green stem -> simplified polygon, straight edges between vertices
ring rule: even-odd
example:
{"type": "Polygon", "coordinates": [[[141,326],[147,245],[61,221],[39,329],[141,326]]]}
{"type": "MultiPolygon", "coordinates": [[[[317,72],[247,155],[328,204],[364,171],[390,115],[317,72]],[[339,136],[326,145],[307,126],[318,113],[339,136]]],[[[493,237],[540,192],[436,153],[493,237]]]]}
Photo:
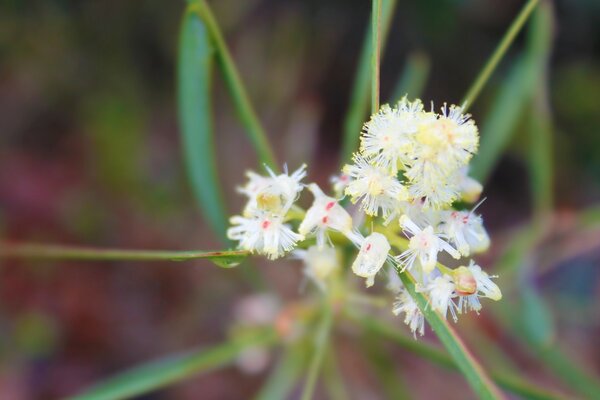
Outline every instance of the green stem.
{"type": "Polygon", "coordinates": [[[314,352],[310,361],[309,367],[302,395],[301,400],[311,400],[313,396],[315,389],[319,372],[321,368],[325,354],[331,331],[332,321],[333,318],[331,305],[327,299],[323,306],[323,313],[315,334],[315,341],[314,352]]]}
{"type": "Polygon", "coordinates": [[[189,251],[143,250],[100,249],[88,247],[67,246],[59,245],[47,245],[24,243],[14,243],[0,242],[0,258],[14,258],[33,259],[56,260],[78,260],[101,261],[182,261],[198,259],[237,258],[241,259],[249,254],[245,251],[199,251],[195,250],[189,251]]]}
{"type": "MultiPolygon", "coordinates": [[[[440,349],[416,340],[400,332],[397,328],[390,325],[370,316],[347,311],[346,314],[350,319],[359,324],[365,329],[393,341],[412,353],[420,356],[430,361],[439,366],[454,370],[458,370],[458,366],[454,360],[440,349]]],[[[518,376],[506,373],[498,372],[491,372],[490,374],[493,380],[501,386],[515,394],[522,396],[529,399],[550,400],[565,399],[563,395],[551,392],[536,386],[518,376]]]]}
{"type": "MultiPolygon", "coordinates": [[[[372,26],[366,32],[362,48],[350,98],[349,106],[344,120],[343,131],[344,136],[343,139],[341,161],[343,163],[348,161],[357,149],[359,140],[360,131],[369,107],[369,87],[371,79],[372,31],[372,26]]],[[[382,0],[381,21],[380,52],[383,52],[385,42],[388,35],[397,0],[382,0]]]]}
{"type": "Polygon", "coordinates": [[[213,39],[218,63],[240,119],[247,131],[251,141],[258,153],[260,160],[274,170],[278,170],[275,156],[267,138],[265,131],[261,125],[249,99],[239,73],[233,61],[220,29],[208,4],[203,0],[196,0],[190,4],[190,10],[197,13],[200,18],[204,21],[213,39]]]}
{"type": "Polygon", "coordinates": [[[372,21],[371,28],[372,26],[371,67],[371,113],[373,114],[377,112],[379,108],[380,84],[380,57],[381,35],[381,16],[382,0],[372,0],[372,21]]]}
{"type": "Polygon", "coordinates": [[[459,369],[463,374],[474,391],[481,399],[500,399],[505,398],[486,373],[482,367],[466,347],[461,339],[454,330],[440,314],[429,306],[429,299],[416,290],[416,282],[410,273],[406,271],[398,274],[404,285],[417,304],[426,319],[441,342],[454,360],[459,369]]]}
{"type": "Polygon", "coordinates": [[[533,11],[539,0],[529,0],[522,9],[517,17],[513,22],[492,55],[489,59],[468,91],[462,102],[464,111],[468,110],[478,96],[483,87],[487,82],[499,63],[533,11]]]}

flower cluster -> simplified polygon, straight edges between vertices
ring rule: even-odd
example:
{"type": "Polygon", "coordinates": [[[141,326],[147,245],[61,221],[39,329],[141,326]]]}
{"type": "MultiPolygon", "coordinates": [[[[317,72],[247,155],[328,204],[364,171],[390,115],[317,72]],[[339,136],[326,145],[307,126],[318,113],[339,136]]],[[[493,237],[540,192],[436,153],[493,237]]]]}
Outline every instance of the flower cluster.
{"type": "Polygon", "coordinates": [[[359,249],[350,269],[358,276],[365,278],[367,287],[373,286],[376,277],[385,265],[389,266],[388,287],[397,294],[392,312],[405,315],[404,321],[415,335],[424,333],[424,315],[398,277],[398,273],[409,271],[417,281],[416,290],[425,294],[429,300],[428,306],[446,317],[449,313],[456,322],[458,314],[473,310],[479,313],[481,296],[498,301],[502,296],[499,288],[473,259],[452,270],[437,261],[442,257],[459,260],[486,250],[491,242],[475,207],[468,209],[463,205],[477,202],[483,187],[467,175],[469,162],[478,147],[479,137],[475,123],[456,106],[444,106],[439,113],[425,110],[420,100],[412,101],[403,98],[395,107],[384,105],[364,126],[361,136],[360,151],[354,154],[351,164],[344,166],[340,175],[332,178],[332,188],[336,197],[327,196],[316,183],[302,184],[306,171],[304,165],[290,175],[287,171],[278,175],[267,168],[269,176],[262,176],[249,171],[247,184],[238,190],[249,198],[242,216],[232,216],[228,237],[239,242],[240,248],[266,255],[273,260],[300,246],[292,255],[305,261],[304,273],[323,291],[343,262],[329,235],[334,231],[338,240],[344,237],[359,249]],[[304,212],[294,203],[305,186],[312,194],[314,199],[311,207],[304,212]],[[356,207],[352,216],[340,203],[342,196],[347,196],[356,207]],[[294,232],[294,221],[299,215],[302,219],[294,232]],[[392,255],[392,244],[400,253],[392,255]],[[369,223],[358,226],[366,217],[369,223]]]}

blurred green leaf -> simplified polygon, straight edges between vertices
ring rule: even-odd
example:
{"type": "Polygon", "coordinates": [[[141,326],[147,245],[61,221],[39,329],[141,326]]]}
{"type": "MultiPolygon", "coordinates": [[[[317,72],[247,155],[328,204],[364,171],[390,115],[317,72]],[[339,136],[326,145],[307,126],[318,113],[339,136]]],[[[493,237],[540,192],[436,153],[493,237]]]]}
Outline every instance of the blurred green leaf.
{"type": "Polygon", "coordinates": [[[227,86],[230,95],[239,118],[253,146],[257,152],[261,162],[269,166],[277,172],[278,168],[275,157],[265,132],[259,121],[255,111],[249,99],[237,69],[230,54],[217,22],[211,10],[206,1],[202,0],[190,0],[187,12],[196,14],[202,21],[208,32],[212,44],[216,52],[216,59],[221,73],[227,86]]]}
{"type": "Polygon", "coordinates": [[[469,89],[462,102],[464,111],[468,110],[477,98],[482,89],[489,79],[513,42],[517,35],[521,30],[538,3],[539,0],[528,0],[512,23],[500,42],[469,89]]]}
{"type": "MultiPolygon", "coordinates": [[[[399,344],[404,349],[425,359],[439,366],[450,369],[459,370],[456,362],[446,353],[441,349],[429,344],[424,341],[415,339],[405,334],[395,326],[389,323],[383,322],[371,316],[351,312],[347,312],[347,316],[352,320],[358,323],[368,331],[399,344]]],[[[501,386],[515,394],[527,399],[552,400],[567,398],[559,394],[550,392],[543,388],[535,386],[533,383],[522,377],[508,373],[496,372],[492,372],[491,375],[494,381],[501,386]]]]}
{"type": "MultiPolygon", "coordinates": [[[[358,64],[350,99],[349,107],[344,120],[342,152],[341,161],[343,163],[349,160],[358,147],[360,133],[366,116],[368,112],[371,78],[372,28],[371,23],[366,32],[358,64]]],[[[396,0],[383,0],[381,11],[381,30],[380,53],[383,54],[383,52],[396,5],[396,0]]]]}
{"type": "Polygon", "coordinates": [[[174,251],[152,250],[102,249],[72,246],[0,242],[0,258],[18,258],[36,260],[75,260],[98,261],[185,261],[199,259],[206,259],[223,268],[229,268],[237,266],[247,257],[249,253],[241,250],[231,251],[174,251]]]}
{"type": "Polygon", "coordinates": [[[550,48],[552,25],[551,11],[546,7],[539,7],[533,16],[527,37],[527,47],[525,53],[515,61],[484,119],[481,124],[481,140],[480,149],[473,159],[471,166],[471,175],[480,182],[485,182],[508,143],[523,112],[531,100],[534,90],[537,86],[537,76],[543,72],[550,48]]]}
{"type": "Polygon", "coordinates": [[[285,350],[277,364],[273,367],[272,371],[266,381],[262,386],[259,393],[255,398],[257,400],[276,400],[288,398],[290,393],[293,389],[294,385],[298,382],[302,369],[305,364],[305,357],[303,350],[299,345],[294,348],[285,349],[285,350]]]}
{"type": "Polygon", "coordinates": [[[81,394],[71,398],[71,400],[108,400],[129,398],[147,393],[202,373],[206,373],[225,366],[232,362],[239,355],[241,351],[250,346],[265,345],[272,343],[275,339],[274,331],[262,331],[216,347],[167,357],[127,371],[93,387],[81,394]]]}
{"type": "Polygon", "coordinates": [[[334,400],[347,400],[351,398],[348,393],[346,385],[338,361],[334,345],[332,343],[328,348],[325,356],[323,370],[323,383],[329,399],[334,400]]]}
{"type": "Polygon", "coordinates": [[[413,52],[408,57],[404,69],[394,89],[390,102],[394,103],[400,100],[403,96],[407,95],[411,99],[419,98],[424,90],[430,71],[430,59],[426,54],[419,52],[413,52]]]}
{"type": "Polygon", "coordinates": [[[546,74],[541,74],[538,78],[538,86],[532,101],[531,112],[529,120],[529,131],[530,135],[529,150],[529,169],[531,192],[533,200],[534,218],[535,223],[539,225],[541,230],[549,221],[549,216],[553,203],[553,157],[552,134],[552,124],[547,97],[546,84],[547,78],[546,74]]]}
{"type": "Polygon", "coordinates": [[[370,363],[371,368],[375,375],[381,387],[381,390],[387,399],[407,399],[411,398],[410,393],[406,385],[406,381],[402,375],[398,370],[394,360],[391,355],[383,347],[381,342],[376,334],[367,328],[362,345],[365,355],[370,363]]]}
{"type": "Polygon", "coordinates": [[[529,283],[521,283],[519,290],[520,292],[520,300],[521,306],[519,307],[521,319],[522,328],[527,336],[529,341],[540,347],[549,346],[554,341],[555,335],[555,330],[554,321],[551,311],[535,287],[529,283]]]}
{"type": "Polygon", "coordinates": [[[317,325],[314,330],[314,344],[312,347],[312,352],[301,398],[303,400],[309,400],[313,398],[320,371],[330,338],[333,321],[333,314],[332,305],[327,301],[325,301],[322,307],[322,313],[317,325]]]}
{"type": "Polygon", "coordinates": [[[226,241],[226,234],[227,218],[217,172],[212,116],[211,97],[211,86],[214,55],[214,49],[206,27],[202,20],[194,13],[186,12],[181,25],[178,71],[179,124],[181,129],[184,158],[193,190],[205,218],[221,240],[226,241]]]}

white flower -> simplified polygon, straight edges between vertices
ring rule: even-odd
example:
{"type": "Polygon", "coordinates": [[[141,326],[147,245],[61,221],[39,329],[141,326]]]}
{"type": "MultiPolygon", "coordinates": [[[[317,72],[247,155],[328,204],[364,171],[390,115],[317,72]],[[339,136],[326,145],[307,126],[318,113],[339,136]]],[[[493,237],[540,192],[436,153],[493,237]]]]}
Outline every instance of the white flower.
{"type": "Polygon", "coordinates": [[[479,198],[483,190],[483,185],[476,180],[468,176],[468,167],[464,167],[459,170],[458,177],[458,185],[461,199],[468,203],[475,203],[479,198]]]}
{"type": "Polygon", "coordinates": [[[343,172],[338,175],[335,175],[330,178],[330,183],[332,184],[332,188],[336,196],[339,197],[343,196],[345,190],[351,180],[350,176],[343,172]]]}
{"type": "Polygon", "coordinates": [[[293,254],[304,262],[304,274],[314,282],[321,290],[325,290],[328,279],[335,270],[339,268],[340,264],[340,260],[336,248],[332,247],[325,247],[321,248],[317,246],[312,246],[305,250],[295,250],[293,254]]]}
{"type": "Polygon", "coordinates": [[[458,308],[452,298],[456,296],[455,291],[455,286],[451,279],[448,275],[442,275],[429,282],[424,289],[427,293],[429,297],[429,303],[433,309],[439,312],[446,319],[448,310],[450,311],[454,321],[457,322],[457,317],[456,312],[458,308]]]}
{"type": "Polygon", "coordinates": [[[459,274],[464,275],[470,274],[475,283],[475,290],[466,293],[462,295],[460,292],[458,307],[460,311],[465,311],[472,310],[479,312],[482,307],[478,297],[486,297],[498,302],[502,298],[502,294],[498,286],[492,281],[490,276],[482,270],[480,266],[476,264],[471,259],[469,267],[461,266],[454,271],[459,271],[455,276],[459,274]]]}
{"type": "Polygon", "coordinates": [[[228,239],[239,241],[239,247],[245,250],[265,255],[272,260],[280,257],[295,247],[297,241],[302,240],[304,237],[292,231],[289,226],[282,222],[282,217],[276,215],[262,214],[264,215],[248,218],[240,216],[234,216],[229,220],[234,226],[228,229],[227,233],[228,239]]]}
{"type": "Polygon", "coordinates": [[[352,218],[344,208],[334,198],[326,196],[316,184],[312,183],[308,187],[315,197],[313,204],[307,211],[304,219],[299,227],[299,234],[304,235],[315,233],[317,238],[317,244],[322,248],[325,243],[327,229],[338,231],[345,234],[349,234],[352,229],[352,218]]]}
{"type": "Polygon", "coordinates": [[[386,105],[382,106],[379,111],[371,117],[370,121],[365,124],[361,138],[361,153],[373,160],[375,164],[394,173],[407,162],[413,149],[414,141],[412,137],[417,131],[423,107],[419,99],[411,103],[404,97],[394,109],[386,105]]]}
{"type": "Polygon", "coordinates": [[[400,219],[400,225],[405,232],[408,231],[412,236],[409,241],[409,248],[400,255],[396,257],[397,262],[402,265],[404,269],[412,269],[414,262],[418,259],[425,273],[429,274],[436,266],[438,253],[442,251],[446,251],[453,257],[457,259],[460,258],[460,254],[449,244],[440,237],[440,235],[435,233],[432,226],[428,226],[422,229],[418,226],[407,216],[403,215],[400,219]]]}
{"type": "Polygon", "coordinates": [[[367,214],[376,216],[381,211],[384,218],[396,212],[401,202],[408,199],[408,191],[395,177],[383,169],[372,164],[360,155],[355,154],[353,159],[354,164],[344,166],[344,172],[348,174],[352,180],[344,192],[350,196],[353,203],[361,199],[361,207],[367,214]]]}
{"type": "Polygon", "coordinates": [[[456,176],[456,171],[444,167],[433,161],[426,159],[419,159],[407,170],[405,175],[409,179],[408,188],[411,198],[416,199],[423,199],[423,208],[443,209],[450,205],[458,198],[460,190],[456,176]]]}
{"type": "Polygon", "coordinates": [[[467,256],[473,252],[477,253],[482,252],[488,249],[490,244],[490,239],[483,225],[482,218],[473,212],[461,211],[446,211],[441,226],[442,231],[445,235],[456,247],[463,256],[467,256]]]}
{"type": "Polygon", "coordinates": [[[388,268],[388,282],[386,286],[386,289],[394,293],[398,293],[404,289],[404,286],[399,276],[398,277],[398,272],[395,266],[392,266],[388,268]]]}
{"type": "Polygon", "coordinates": [[[394,308],[392,308],[393,315],[400,315],[400,313],[404,313],[404,323],[410,328],[416,340],[417,335],[417,331],[422,337],[425,333],[425,318],[418,305],[406,289],[402,289],[398,294],[394,303],[394,308]]]}
{"type": "Polygon", "coordinates": [[[418,144],[415,149],[417,157],[430,160],[448,171],[456,169],[467,165],[473,154],[477,150],[479,139],[478,130],[473,121],[469,119],[470,115],[462,115],[462,108],[452,105],[449,109],[444,105],[441,113],[436,120],[429,120],[429,123],[421,125],[416,136],[416,140],[418,144]]]}
{"type": "Polygon", "coordinates": [[[266,212],[283,216],[287,213],[303,188],[301,181],[306,175],[306,165],[303,165],[290,175],[287,173],[287,166],[284,167],[284,173],[277,175],[267,166],[265,166],[269,174],[269,177],[262,176],[250,171],[246,173],[250,181],[244,186],[238,190],[249,197],[249,199],[244,211],[244,216],[248,217],[256,215],[258,213],[266,212]]]}
{"type": "Polygon", "coordinates": [[[361,277],[367,278],[366,282],[366,286],[369,287],[373,285],[375,276],[383,266],[386,260],[391,247],[386,237],[380,233],[374,232],[363,240],[358,254],[352,265],[352,271],[357,275],[361,277]]]}
{"type": "Polygon", "coordinates": [[[415,337],[418,331],[420,336],[424,336],[424,331],[425,323],[423,314],[414,300],[407,291],[406,289],[402,289],[398,294],[394,303],[392,311],[395,315],[405,313],[404,323],[409,326],[410,329],[415,337]]]}

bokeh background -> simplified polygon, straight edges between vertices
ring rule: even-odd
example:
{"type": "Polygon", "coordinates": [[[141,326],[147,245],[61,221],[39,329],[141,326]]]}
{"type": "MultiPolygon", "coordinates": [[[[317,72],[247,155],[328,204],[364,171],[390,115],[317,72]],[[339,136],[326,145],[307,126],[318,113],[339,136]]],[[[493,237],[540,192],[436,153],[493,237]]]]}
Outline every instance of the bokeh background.
{"type": "MultiPolygon", "coordinates": [[[[3,239],[107,247],[154,249],[213,249],[221,246],[205,225],[186,179],[176,115],[176,50],[184,1],[4,1],[0,5],[0,227],[3,239]]],[[[288,302],[302,297],[300,266],[293,262],[264,263],[260,261],[231,270],[215,269],[209,263],[31,262],[11,260],[0,265],[0,399],[56,399],[72,394],[112,373],[171,352],[221,342],[234,318],[235,305],[254,292],[267,291],[288,302]],[[252,277],[259,268],[268,285],[257,288],[252,277]]],[[[343,120],[370,11],[367,0],[219,0],[211,3],[251,97],[282,162],[293,168],[307,161],[310,180],[325,184],[338,166],[343,120]]],[[[557,343],[571,358],[598,377],[600,369],[600,310],[600,229],[594,207],[600,200],[600,2],[593,0],[554,1],[555,25],[547,95],[552,116],[554,185],[553,232],[534,261],[545,265],[530,281],[551,310],[557,343]]],[[[422,99],[458,103],[524,2],[512,0],[399,0],[382,65],[382,97],[389,98],[409,58],[417,54],[431,66],[422,99]]],[[[503,255],[505,243],[532,215],[527,165],[530,142],[527,123],[520,123],[486,186],[487,201],[480,208],[495,244],[485,261],[492,265],[503,255]]],[[[257,164],[218,73],[215,77],[214,96],[219,171],[230,213],[240,209],[242,201],[233,188],[244,180],[243,172],[257,164]]],[[[490,315],[461,321],[457,328],[487,365],[496,363],[500,353],[508,354],[518,370],[549,387],[563,388],[520,343],[500,328],[490,315]],[[487,351],[493,342],[499,351],[487,351]]],[[[257,391],[270,366],[253,373],[234,367],[190,380],[143,398],[150,399],[242,399],[257,391]]],[[[415,398],[464,398],[468,390],[459,375],[442,371],[391,346],[387,350],[397,362],[390,367],[415,398]]],[[[338,343],[343,373],[356,399],[384,398],[368,364],[351,340],[338,343]]],[[[480,122],[511,65],[525,45],[521,34],[470,112],[480,122]]]]}

